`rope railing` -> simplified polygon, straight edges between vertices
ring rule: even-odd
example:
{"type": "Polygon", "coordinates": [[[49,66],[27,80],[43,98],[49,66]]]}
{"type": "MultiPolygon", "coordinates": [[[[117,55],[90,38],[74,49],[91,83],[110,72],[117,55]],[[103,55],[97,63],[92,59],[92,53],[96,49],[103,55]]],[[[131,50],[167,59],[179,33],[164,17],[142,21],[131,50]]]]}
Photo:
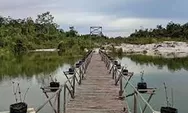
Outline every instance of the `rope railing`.
{"type": "Polygon", "coordinates": [[[61,112],[60,99],[61,101],[60,95],[63,91],[63,100],[62,98],[63,104],[63,113],[66,113],[66,107],[67,101],[69,97],[67,97],[67,94],[71,94],[70,95],[73,100],[75,97],[75,93],[76,85],[81,85],[81,83],[83,79],[86,75],[86,71],[90,62],[92,57],[93,51],[89,51],[84,57],[84,58],[77,63],[74,67],[71,68],[74,70],[71,70],[64,72],[64,76],[65,75],[67,79],[63,84],[58,87],[41,87],[41,88],[45,94],[47,98],[47,99],[42,105],[35,109],[36,113],[40,112],[44,107],[45,106],[46,106],[48,102],[52,108],[54,112],[55,113],[59,113],[61,112]],[[54,107],[51,101],[53,100],[51,99],[57,100],[57,108],[54,107]],[[54,93],[49,97],[47,93],[48,93],[49,92],[54,93]],[[72,71],[74,72],[69,72],[72,71]],[[55,89],[55,93],[54,91],[55,89]],[[77,81],[77,84],[76,83],[77,81]],[[55,99],[56,98],[58,99],[55,99]]]}
{"type": "MultiPolygon", "coordinates": [[[[115,82],[114,85],[118,85],[119,82],[120,91],[119,89],[119,98],[123,100],[127,100],[128,97],[130,96],[134,96],[134,100],[133,113],[138,113],[137,107],[138,108],[139,105],[140,112],[139,113],[143,113],[146,112],[146,108],[148,107],[151,112],[152,113],[161,113],[158,111],[154,110],[152,106],[149,104],[149,100],[150,102],[152,96],[153,96],[155,92],[155,88],[148,89],[146,90],[150,92],[150,96],[148,100],[146,100],[140,92],[145,92],[146,89],[139,89],[132,84],[131,81],[130,81],[134,73],[132,72],[128,72],[128,70],[124,67],[120,66],[122,65],[120,64],[108,55],[106,54],[108,53],[101,51],[103,50],[99,50],[100,56],[101,54],[101,59],[106,65],[107,69],[108,69],[110,74],[112,74],[112,80],[113,78],[115,82]],[[126,96],[125,97],[125,93],[127,93],[127,89],[126,89],[129,85],[132,88],[133,92],[133,93],[126,96]],[[144,106],[145,107],[141,108],[141,103],[140,105],[141,100],[143,102],[144,106]],[[123,83],[124,81],[124,85],[123,83]]],[[[124,111],[127,111],[128,113],[132,113],[130,107],[130,106],[127,101],[126,101],[125,102],[125,106],[124,111]]]]}

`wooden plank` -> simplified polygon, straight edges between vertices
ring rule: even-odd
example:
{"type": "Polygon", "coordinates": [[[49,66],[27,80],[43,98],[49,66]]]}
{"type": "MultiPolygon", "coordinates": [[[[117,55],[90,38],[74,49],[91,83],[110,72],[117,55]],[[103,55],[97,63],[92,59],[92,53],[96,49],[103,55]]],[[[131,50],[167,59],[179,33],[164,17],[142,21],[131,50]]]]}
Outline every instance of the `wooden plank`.
{"type": "Polygon", "coordinates": [[[102,62],[99,54],[94,54],[90,63],[86,74],[87,74],[86,80],[83,80],[81,85],[76,88],[75,98],[70,100],[67,105],[66,112],[67,113],[128,113],[123,111],[123,110],[125,106],[123,101],[119,99],[119,86],[115,86],[114,83],[114,81],[109,74],[106,67],[105,66],[104,62],[102,62]]]}

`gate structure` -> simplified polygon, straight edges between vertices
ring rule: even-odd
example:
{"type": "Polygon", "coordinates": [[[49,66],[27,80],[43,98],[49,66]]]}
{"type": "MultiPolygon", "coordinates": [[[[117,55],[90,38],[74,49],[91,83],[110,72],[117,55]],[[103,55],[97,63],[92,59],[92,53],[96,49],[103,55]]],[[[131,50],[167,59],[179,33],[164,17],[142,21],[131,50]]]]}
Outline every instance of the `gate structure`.
{"type": "Polygon", "coordinates": [[[90,29],[90,33],[91,37],[92,35],[99,36],[103,36],[102,30],[102,26],[91,26],[90,29]]]}

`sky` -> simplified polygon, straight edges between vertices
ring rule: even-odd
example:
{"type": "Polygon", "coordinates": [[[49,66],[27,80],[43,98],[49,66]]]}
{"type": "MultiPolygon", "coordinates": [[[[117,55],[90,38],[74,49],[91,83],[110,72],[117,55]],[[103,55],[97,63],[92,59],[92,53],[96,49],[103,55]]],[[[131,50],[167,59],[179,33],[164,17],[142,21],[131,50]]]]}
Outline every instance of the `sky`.
{"type": "Polygon", "coordinates": [[[188,0],[0,0],[0,16],[10,16],[13,18],[22,18],[31,17],[35,19],[37,15],[49,11],[55,18],[54,20],[62,29],[67,30],[69,29],[69,26],[74,26],[77,31],[81,34],[89,34],[89,30],[90,26],[103,26],[103,34],[107,36],[113,37],[120,36],[128,36],[137,29],[154,28],[159,24],[163,25],[165,27],[167,23],[171,21],[175,22],[182,24],[188,22],[188,10],[187,3],[188,5],[188,0]]]}

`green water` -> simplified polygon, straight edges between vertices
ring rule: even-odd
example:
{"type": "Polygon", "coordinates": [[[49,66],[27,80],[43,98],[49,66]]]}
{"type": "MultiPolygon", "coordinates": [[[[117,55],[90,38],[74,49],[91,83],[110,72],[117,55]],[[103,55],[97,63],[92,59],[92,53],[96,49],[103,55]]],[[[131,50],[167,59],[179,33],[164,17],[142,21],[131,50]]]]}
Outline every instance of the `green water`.
{"type": "MultiPolygon", "coordinates": [[[[63,76],[63,71],[67,71],[70,66],[72,65],[81,58],[81,56],[77,56],[73,57],[64,55],[60,56],[55,52],[41,52],[39,53],[30,53],[25,55],[12,57],[1,58],[0,61],[0,111],[5,111],[9,110],[9,105],[15,102],[15,97],[13,94],[12,80],[13,81],[17,83],[20,83],[22,95],[24,94],[27,88],[30,87],[26,97],[25,102],[27,102],[29,107],[37,108],[45,102],[46,98],[41,89],[39,88],[42,86],[47,86],[51,80],[48,75],[52,75],[52,77],[57,79],[58,81],[62,83],[66,80],[64,74],[63,76]]],[[[47,104],[45,108],[41,110],[41,113],[51,113],[52,111],[51,107],[47,104]]],[[[19,99],[21,98],[17,97],[19,101],[19,99]]],[[[22,97],[23,100],[23,95],[22,97]]]]}
{"type": "MultiPolygon", "coordinates": [[[[43,52],[41,53],[30,53],[25,55],[14,57],[1,58],[0,61],[0,111],[8,110],[10,104],[15,102],[15,98],[12,92],[12,81],[20,83],[21,87],[21,91],[24,93],[27,88],[30,87],[29,91],[25,100],[30,107],[36,108],[43,104],[46,99],[45,95],[42,93],[41,86],[48,85],[50,81],[49,76],[50,74],[55,78],[62,83],[65,81],[65,77],[62,72],[65,71],[81,57],[69,57],[65,55],[60,56],[55,52],[43,52]]],[[[156,93],[151,100],[151,104],[155,110],[159,110],[161,106],[165,106],[166,105],[164,89],[163,83],[165,82],[168,88],[169,100],[171,100],[170,95],[170,91],[172,87],[174,91],[174,107],[178,108],[179,113],[187,113],[188,109],[186,104],[188,101],[188,81],[188,58],[183,58],[167,59],[156,57],[152,57],[136,55],[128,55],[130,56],[125,56],[117,59],[124,65],[127,64],[129,71],[134,72],[134,76],[131,81],[136,85],[140,80],[140,71],[144,70],[144,80],[148,83],[148,87],[153,87],[157,88],[156,93]]],[[[53,113],[51,108],[48,103],[45,108],[41,110],[41,113],[53,113]]],[[[132,106],[133,102],[132,98],[127,99],[132,106]]],[[[144,96],[146,99],[147,95],[144,96]]],[[[131,93],[131,90],[128,91],[131,93]]]]}
{"type": "MultiPolygon", "coordinates": [[[[154,109],[158,111],[160,111],[160,107],[162,106],[166,106],[166,101],[164,87],[163,83],[165,82],[167,87],[169,102],[172,103],[171,93],[171,89],[173,89],[174,100],[173,105],[178,109],[178,113],[187,113],[188,111],[187,105],[186,105],[188,101],[188,73],[188,57],[186,58],[178,58],[168,59],[159,57],[155,57],[140,55],[129,55],[118,59],[121,63],[123,65],[127,65],[129,71],[134,72],[134,76],[131,80],[132,83],[136,86],[139,81],[140,83],[140,72],[144,70],[144,81],[147,82],[148,87],[150,87],[157,88],[156,93],[151,100],[151,104],[154,109]]],[[[133,107],[133,97],[129,97],[128,100],[130,107],[133,107]]],[[[129,85],[127,88],[128,93],[132,93],[133,91],[129,85]]],[[[148,95],[144,95],[145,98],[148,98],[148,95]]]]}

